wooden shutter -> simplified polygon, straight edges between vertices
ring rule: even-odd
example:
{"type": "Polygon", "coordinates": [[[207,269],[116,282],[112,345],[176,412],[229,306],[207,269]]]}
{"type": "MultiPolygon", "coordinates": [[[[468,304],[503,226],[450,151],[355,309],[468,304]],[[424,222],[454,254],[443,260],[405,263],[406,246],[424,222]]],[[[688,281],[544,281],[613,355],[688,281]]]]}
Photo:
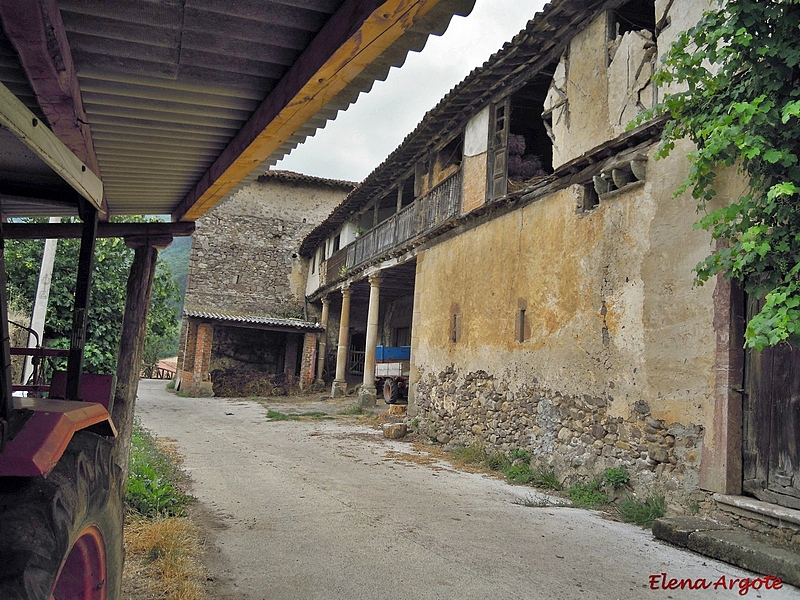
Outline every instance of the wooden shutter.
{"type": "Polygon", "coordinates": [[[509,132],[510,110],[510,97],[506,97],[493,105],[491,114],[490,133],[489,166],[488,197],[492,200],[505,196],[507,192],[507,145],[509,132]]]}

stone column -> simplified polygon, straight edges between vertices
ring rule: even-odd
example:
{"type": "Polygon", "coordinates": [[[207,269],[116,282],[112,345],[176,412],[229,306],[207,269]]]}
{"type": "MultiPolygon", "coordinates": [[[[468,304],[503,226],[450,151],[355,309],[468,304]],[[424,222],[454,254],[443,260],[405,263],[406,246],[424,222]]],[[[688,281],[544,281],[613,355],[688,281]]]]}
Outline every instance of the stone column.
{"type": "Polygon", "coordinates": [[[329,313],[330,300],[325,296],[322,300],[322,306],[321,325],[324,330],[320,337],[319,348],[319,353],[317,359],[317,373],[316,378],[318,382],[322,383],[327,351],[327,328],[329,313]]]}
{"type": "Polygon", "coordinates": [[[351,292],[348,285],[341,290],[342,296],[342,301],[337,352],[336,373],[336,377],[332,386],[331,397],[335,398],[345,396],[347,388],[346,371],[349,337],[350,303],[351,292]]]}
{"type": "Polygon", "coordinates": [[[370,289],[366,336],[365,360],[363,381],[359,395],[359,404],[363,406],[375,406],[377,397],[375,385],[375,374],[376,348],[378,336],[379,314],[379,295],[381,278],[380,273],[369,277],[370,289]]]}

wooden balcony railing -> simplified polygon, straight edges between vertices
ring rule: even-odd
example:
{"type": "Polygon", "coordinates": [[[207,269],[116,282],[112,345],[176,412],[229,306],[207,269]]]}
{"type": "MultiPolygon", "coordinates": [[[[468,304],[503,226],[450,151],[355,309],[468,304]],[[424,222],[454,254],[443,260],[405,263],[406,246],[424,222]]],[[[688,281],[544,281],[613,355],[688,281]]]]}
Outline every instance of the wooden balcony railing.
{"type": "Polygon", "coordinates": [[[396,249],[407,242],[432,231],[460,213],[462,196],[462,174],[459,170],[428,193],[400,211],[363,234],[353,242],[335,253],[326,261],[320,286],[324,286],[344,276],[348,271],[385,253],[396,249]]]}

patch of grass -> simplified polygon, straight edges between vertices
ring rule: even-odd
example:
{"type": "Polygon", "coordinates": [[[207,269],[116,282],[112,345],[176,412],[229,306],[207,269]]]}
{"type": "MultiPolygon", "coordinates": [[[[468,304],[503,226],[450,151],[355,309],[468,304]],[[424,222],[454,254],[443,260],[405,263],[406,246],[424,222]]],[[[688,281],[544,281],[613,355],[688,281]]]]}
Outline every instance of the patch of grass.
{"type": "Polygon", "coordinates": [[[700,506],[699,502],[695,501],[688,506],[688,509],[691,515],[695,515],[699,514],[700,510],[700,506]]]}
{"type": "Polygon", "coordinates": [[[562,489],[562,485],[552,468],[548,469],[543,469],[539,468],[532,471],[532,477],[529,483],[538,488],[558,491],[562,489]]]}
{"type": "Polygon", "coordinates": [[[457,446],[452,449],[452,456],[455,461],[467,464],[480,464],[484,462],[486,458],[485,450],[481,444],[476,443],[469,446],[457,446]]]}
{"type": "Polygon", "coordinates": [[[300,420],[304,417],[317,418],[331,418],[326,413],[318,411],[310,411],[296,414],[292,413],[288,414],[272,410],[267,410],[267,419],[278,421],[295,420],[300,420]]]}
{"type": "Polygon", "coordinates": [[[187,505],[192,501],[192,497],[182,492],[174,483],[182,477],[176,457],[159,448],[151,433],[142,427],[140,423],[135,421],[132,434],[129,468],[125,497],[125,504],[128,511],[135,514],[151,518],[170,516],[183,516],[187,505]]]}
{"type": "Polygon", "coordinates": [[[511,461],[509,461],[508,456],[500,452],[496,452],[489,454],[487,454],[484,460],[484,465],[489,469],[493,471],[505,472],[511,465],[511,461]]]}
{"type": "Polygon", "coordinates": [[[531,459],[531,456],[529,452],[523,449],[516,449],[509,452],[508,457],[510,462],[515,463],[513,462],[519,461],[529,463],[531,459]]]}
{"type": "Polygon", "coordinates": [[[569,506],[568,504],[559,501],[555,501],[548,496],[541,496],[537,497],[530,494],[521,499],[515,499],[513,503],[522,506],[536,508],[569,506]]]}
{"type": "Polygon", "coordinates": [[[595,479],[587,483],[576,483],[569,487],[566,492],[574,507],[592,509],[600,507],[608,503],[608,498],[601,488],[601,483],[599,479],[595,479]]]}
{"type": "Polygon", "coordinates": [[[411,425],[415,430],[419,425],[419,420],[418,418],[414,418],[411,423],[411,425]]]}
{"type": "Polygon", "coordinates": [[[620,503],[617,509],[622,520],[647,528],[651,527],[654,520],[664,516],[666,507],[664,497],[660,495],[653,495],[641,500],[629,498],[620,503]]]}
{"type": "Polygon", "coordinates": [[[354,404],[338,412],[337,414],[342,415],[361,415],[365,412],[362,406],[358,404],[354,404]]]}
{"type": "Polygon", "coordinates": [[[532,480],[533,474],[528,464],[517,464],[509,467],[505,472],[505,474],[509,482],[517,484],[527,484],[532,480]]]}
{"type": "Polygon", "coordinates": [[[174,390],[176,385],[176,380],[173,379],[167,384],[166,389],[170,390],[174,390]]]}
{"type": "Polygon", "coordinates": [[[201,552],[198,529],[189,519],[181,517],[151,519],[138,519],[125,524],[125,559],[124,591],[125,597],[138,597],[159,598],[167,600],[200,600],[204,598],[202,583],[206,577],[198,559],[201,552]],[[134,588],[137,593],[131,595],[130,588],[134,588]]]}
{"type": "Polygon", "coordinates": [[[624,487],[630,482],[630,474],[627,469],[623,464],[621,467],[615,468],[609,468],[605,470],[603,478],[606,483],[616,490],[624,487]]]}
{"type": "Polygon", "coordinates": [[[270,410],[268,410],[267,414],[267,418],[271,420],[281,421],[290,420],[291,416],[281,412],[270,410]]]}

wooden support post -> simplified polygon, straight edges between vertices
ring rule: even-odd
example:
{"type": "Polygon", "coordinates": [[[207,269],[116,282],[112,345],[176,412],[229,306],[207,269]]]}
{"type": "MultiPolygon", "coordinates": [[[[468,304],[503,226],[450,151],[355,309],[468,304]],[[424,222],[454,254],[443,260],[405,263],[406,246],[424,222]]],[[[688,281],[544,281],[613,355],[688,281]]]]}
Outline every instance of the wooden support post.
{"type": "Polygon", "coordinates": [[[5,275],[4,242],[2,225],[0,221],[0,343],[2,347],[0,351],[2,355],[0,366],[0,393],[2,397],[0,401],[0,451],[2,451],[7,437],[7,425],[12,408],[11,377],[10,337],[7,316],[6,279],[5,275]]]}
{"type": "Polygon", "coordinates": [[[83,222],[77,277],[74,301],[72,330],[67,369],[66,398],[72,400],[80,400],[80,387],[84,358],[84,352],[94,260],[94,253],[98,220],[98,213],[96,209],[87,203],[83,203],[81,214],[83,222]]]}
{"type": "Polygon", "coordinates": [[[146,244],[135,247],[134,257],[126,287],[126,302],[123,318],[116,374],[117,378],[113,408],[112,419],[117,428],[118,434],[114,444],[113,455],[115,461],[121,469],[122,483],[127,478],[135,403],[147,326],[147,315],[150,302],[158,252],[156,248],[146,244]]]}
{"type": "Polygon", "coordinates": [[[399,213],[402,209],[403,190],[405,185],[404,180],[401,180],[398,186],[397,192],[396,211],[394,212],[399,213]]]}

